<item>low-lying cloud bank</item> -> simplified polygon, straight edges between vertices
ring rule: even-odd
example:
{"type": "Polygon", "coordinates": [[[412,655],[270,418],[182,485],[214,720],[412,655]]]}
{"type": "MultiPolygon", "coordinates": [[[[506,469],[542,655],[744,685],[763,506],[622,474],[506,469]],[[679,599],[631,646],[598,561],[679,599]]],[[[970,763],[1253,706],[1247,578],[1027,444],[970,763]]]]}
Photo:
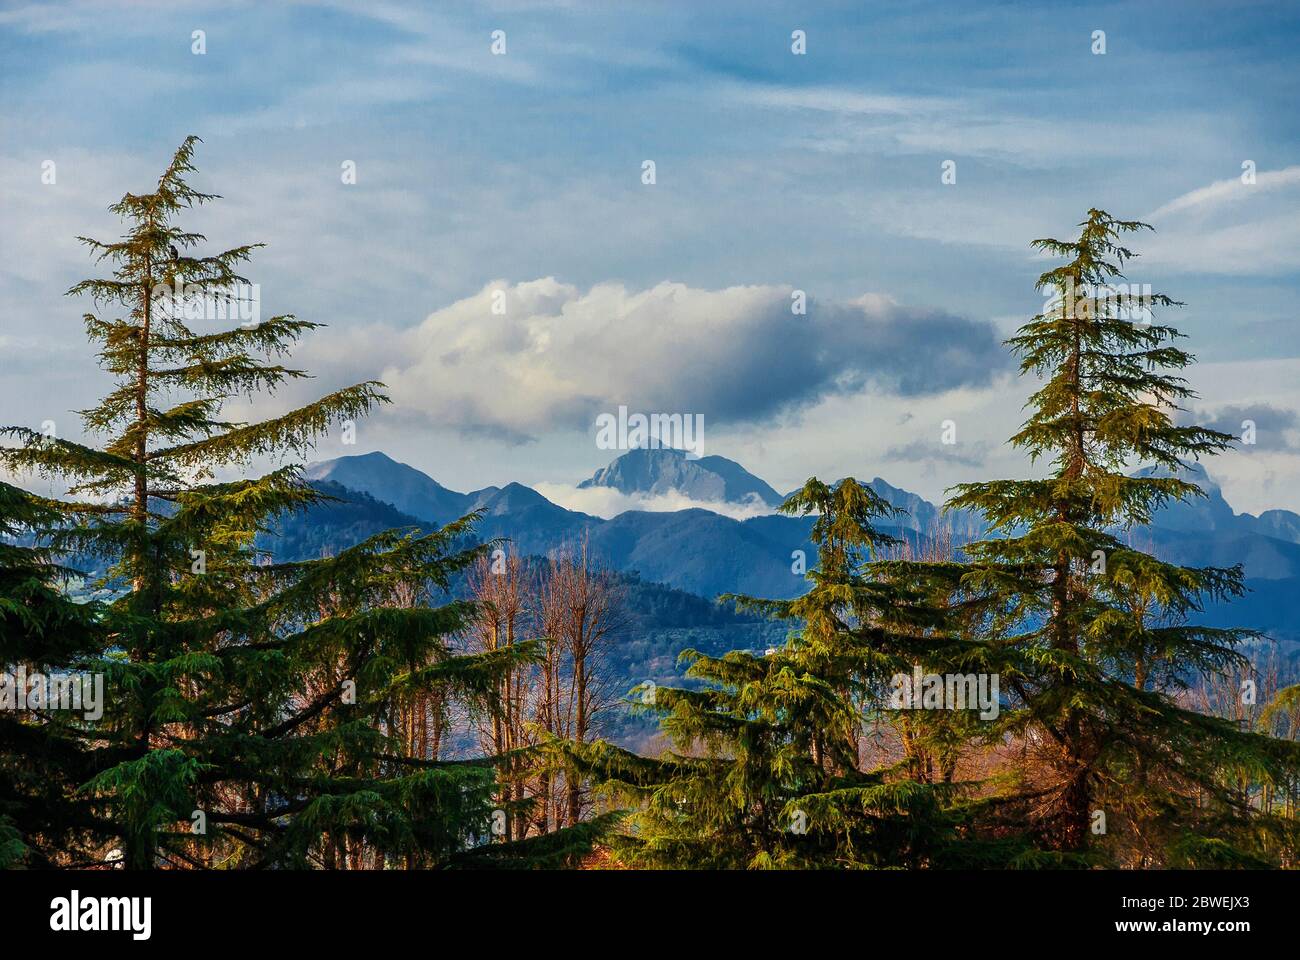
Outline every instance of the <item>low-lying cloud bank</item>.
{"type": "Polygon", "coordinates": [[[543,482],[534,484],[533,489],[554,503],[567,509],[609,519],[627,511],[670,512],[695,508],[704,509],[739,520],[775,512],[756,498],[751,504],[737,504],[721,501],[698,501],[679,493],[655,495],[629,495],[609,487],[595,487],[580,489],[571,485],[543,482]]]}

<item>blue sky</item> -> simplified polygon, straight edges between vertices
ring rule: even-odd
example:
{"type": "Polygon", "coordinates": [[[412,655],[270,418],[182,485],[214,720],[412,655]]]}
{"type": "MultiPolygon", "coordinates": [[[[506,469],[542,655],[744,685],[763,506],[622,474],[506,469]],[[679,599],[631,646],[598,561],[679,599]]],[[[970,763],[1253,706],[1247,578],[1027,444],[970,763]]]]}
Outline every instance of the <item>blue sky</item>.
{"type": "MultiPolygon", "coordinates": [[[[331,324],[304,342],[298,361],[319,374],[313,390],[381,376],[397,403],[360,427],[355,449],[326,440],[321,457],[381,448],[459,489],[520,479],[573,506],[600,511],[569,488],[611,457],[593,444],[593,415],[616,407],[705,414],[708,452],[733,457],[784,490],[811,474],[876,476],[936,498],[949,483],[1027,470],[1001,442],[1013,432],[1030,385],[1014,380],[994,344],[1041,306],[1030,239],[1067,233],[1091,205],[1156,224],[1128,275],[1188,304],[1173,316],[1202,362],[1192,373],[1206,420],[1258,419],[1261,442],[1208,464],[1238,509],[1300,508],[1300,347],[1295,304],[1300,263],[1300,6],[1293,4],[688,4],[684,3],[286,4],[0,4],[0,293],[7,304],[0,332],[0,420],[78,429],[68,411],[89,405],[104,387],[83,344],[78,305],[60,294],[91,271],[75,234],[113,235],[109,201],[148,186],[186,133],[201,135],[198,184],[226,197],[189,221],[215,243],[268,242],[249,271],[268,308],[331,324]],[[789,315],[790,290],[807,291],[809,316],[789,315]],[[957,448],[937,444],[946,419],[958,424],[957,448]],[[506,296],[506,317],[487,309],[494,290],[506,296]],[[806,31],[807,54],[791,53],[793,30],[806,31]],[[943,161],[956,162],[956,184],[940,183],[943,161]],[[490,52],[492,31],[505,31],[505,55],[490,52]],[[341,183],[343,162],[356,162],[357,183],[341,183]],[[655,161],[656,183],[641,183],[643,161],[655,161]],[[207,53],[192,53],[192,31],[203,30],[207,53]],[[1241,184],[1242,162],[1255,164],[1256,183],[1241,184]],[[44,162],[55,162],[56,183],[40,182],[44,162]],[[1105,31],[1106,54],[1092,53],[1095,30],[1105,31]]],[[[235,409],[241,417],[276,411],[305,393],[235,409]]]]}

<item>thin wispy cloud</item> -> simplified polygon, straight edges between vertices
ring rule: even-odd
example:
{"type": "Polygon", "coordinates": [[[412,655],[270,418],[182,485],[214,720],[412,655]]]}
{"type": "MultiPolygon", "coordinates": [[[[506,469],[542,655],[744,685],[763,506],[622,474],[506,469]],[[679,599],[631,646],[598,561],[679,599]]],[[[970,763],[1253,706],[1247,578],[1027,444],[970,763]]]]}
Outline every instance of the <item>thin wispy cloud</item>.
{"type": "Polygon", "coordinates": [[[1147,220],[1158,220],[1166,216],[1187,211],[1211,209],[1228,203],[1241,202],[1254,198],[1258,194],[1268,193],[1288,187],[1300,185],[1300,164],[1277,170],[1255,172],[1253,181],[1248,182],[1239,177],[1227,178],[1185,193],[1166,203],[1147,215],[1147,220]]]}
{"type": "Polygon", "coordinates": [[[752,84],[723,87],[723,96],[727,99],[746,104],[790,110],[808,110],[855,116],[913,116],[923,113],[947,112],[961,107],[961,101],[956,99],[931,97],[894,95],[831,87],[783,87],[752,84]]]}

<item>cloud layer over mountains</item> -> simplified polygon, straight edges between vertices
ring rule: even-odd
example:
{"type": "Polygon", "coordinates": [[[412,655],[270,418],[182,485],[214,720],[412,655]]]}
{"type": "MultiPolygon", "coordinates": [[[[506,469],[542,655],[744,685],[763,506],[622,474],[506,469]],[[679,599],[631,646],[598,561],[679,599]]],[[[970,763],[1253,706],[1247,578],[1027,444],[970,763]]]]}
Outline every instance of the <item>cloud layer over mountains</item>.
{"type": "Polygon", "coordinates": [[[905,396],[934,394],[956,387],[985,385],[1007,364],[992,323],[902,306],[885,297],[870,294],[848,302],[824,301],[808,293],[806,316],[793,313],[791,287],[745,286],[710,291],[667,281],[637,292],[612,281],[583,290],[549,277],[522,283],[491,282],[478,293],[432,313],[417,328],[386,337],[388,362],[381,375],[399,406],[435,425],[523,440],[560,426],[590,429],[596,415],[626,405],[632,411],[702,414],[708,423],[755,423],[814,404],[827,397],[873,390],[905,396]]]}

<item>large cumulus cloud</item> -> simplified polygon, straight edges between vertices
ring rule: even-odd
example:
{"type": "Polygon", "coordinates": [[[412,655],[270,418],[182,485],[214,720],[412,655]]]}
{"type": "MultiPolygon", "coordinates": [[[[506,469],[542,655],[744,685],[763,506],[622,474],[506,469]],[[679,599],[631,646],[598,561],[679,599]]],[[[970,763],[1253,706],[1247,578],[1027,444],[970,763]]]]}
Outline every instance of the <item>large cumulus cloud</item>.
{"type": "Polygon", "coordinates": [[[382,375],[403,414],[467,432],[488,432],[522,439],[559,428],[590,428],[597,414],[625,405],[632,411],[701,414],[713,424],[757,423],[833,396],[872,390],[904,396],[928,395],[959,387],[986,385],[1007,363],[992,323],[903,306],[885,297],[870,294],[848,302],[819,299],[809,291],[805,316],[792,313],[792,289],[778,286],[748,286],[706,291],[667,281],[637,292],[614,282],[583,289],[547,278],[521,283],[493,282],[476,294],[431,313],[417,328],[393,336],[387,347],[389,361],[382,375]]]}

